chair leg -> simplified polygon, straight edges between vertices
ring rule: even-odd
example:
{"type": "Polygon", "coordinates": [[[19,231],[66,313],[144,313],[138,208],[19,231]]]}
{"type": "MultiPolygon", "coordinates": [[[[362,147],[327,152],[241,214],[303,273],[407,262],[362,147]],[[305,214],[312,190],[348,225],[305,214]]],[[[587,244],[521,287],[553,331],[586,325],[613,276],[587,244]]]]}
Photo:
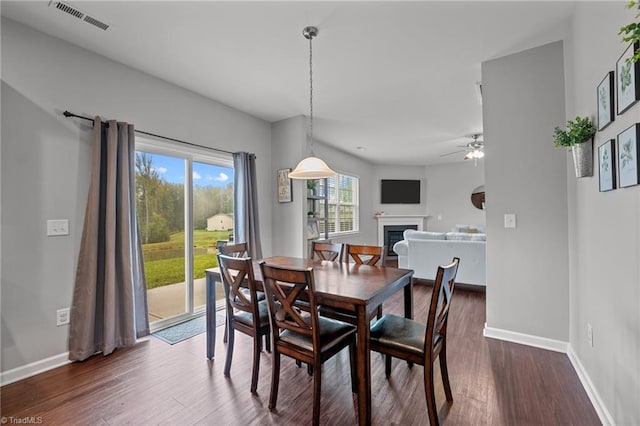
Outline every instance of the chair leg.
{"type": "Polygon", "coordinates": [[[386,378],[389,378],[391,374],[392,361],[392,357],[389,355],[385,355],[385,370],[386,378]]]}
{"type": "Polygon", "coordinates": [[[251,393],[256,393],[258,380],[259,367],[260,363],[261,343],[261,336],[257,335],[254,339],[253,345],[254,349],[253,354],[253,365],[252,372],[251,389],[251,393]]]}
{"type": "Polygon", "coordinates": [[[318,360],[313,367],[315,371],[314,378],[313,401],[313,425],[318,426],[319,424],[320,413],[321,391],[321,366],[318,360]]]}
{"type": "Polygon", "coordinates": [[[436,404],[434,388],[433,371],[433,365],[428,364],[424,366],[424,377],[425,391],[427,406],[429,420],[430,426],[439,426],[439,422],[437,409],[436,404]]]}
{"type": "Polygon", "coordinates": [[[228,339],[228,321],[225,316],[224,334],[223,335],[223,343],[227,343],[228,339]]]}
{"type": "Polygon", "coordinates": [[[439,360],[441,372],[446,399],[449,402],[453,402],[453,399],[450,384],[448,373],[447,363],[446,358],[446,343],[443,345],[439,355],[439,360]]]}
{"type": "Polygon", "coordinates": [[[272,411],[275,409],[277,401],[279,383],[280,365],[280,353],[275,349],[272,358],[272,373],[271,392],[269,402],[269,410],[272,411]]]}
{"type": "Polygon", "coordinates": [[[265,341],[265,347],[267,352],[270,353],[271,351],[271,333],[269,332],[264,335],[265,341]]]}
{"type": "Polygon", "coordinates": [[[229,378],[233,354],[234,342],[235,333],[231,325],[228,337],[227,351],[224,370],[224,376],[229,378]]]}
{"type": "Polygon", "coordinates": [[[307,364],[307,373],[309,376],[313,376],[314,374],[314,368],[312,364],[307,364]]]}

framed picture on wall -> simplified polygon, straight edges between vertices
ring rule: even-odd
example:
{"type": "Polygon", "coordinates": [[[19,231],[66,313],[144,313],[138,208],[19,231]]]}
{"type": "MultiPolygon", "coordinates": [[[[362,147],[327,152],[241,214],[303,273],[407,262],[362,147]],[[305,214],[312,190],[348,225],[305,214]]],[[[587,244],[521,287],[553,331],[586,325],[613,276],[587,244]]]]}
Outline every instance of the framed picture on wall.
{"type": "Polygon", "coordinates": [[[597,87],[597,127],[599,131],[603,130],[606,127],[614,120],[615,116],[613,107],[614,83],[615,76],[613,71],[609,71],[597,87]]]}
{"type": "Polygon", "coordinates": [[[631,60],[636,50],[640,48],[640,43],[637,42],[628,46],[628,47],[616,63],[616,86],[617,114],[620,115],[637,102],[640,98],[640,61],[635,63],[631,60]]]}
{"type": "Polygon", "coordinates": [[[279,169],[277,172],[277,179],[278,201],[281,203],[292,202],[291,178],[290,180],[289,175],[291,171],[291,167],[286,169],[279,169]]]}
{"type": "Polygon", "coordinates": [[[616,159],[618,172],[618,183],[620,188],[636,185],[640,182],[640,161],[638,157],[638,141],[640,138],[640,124],[634,124],[622,132],[617,137],[617,145],[616,149],[617,155],[616,159]]]}
{"type": "Polygon", "coordinates": [[[612,190],[616,188],[615,156],[615,140],[611,139],[598,147],[599,182],[599,191],[604,192],[612,190]]]}

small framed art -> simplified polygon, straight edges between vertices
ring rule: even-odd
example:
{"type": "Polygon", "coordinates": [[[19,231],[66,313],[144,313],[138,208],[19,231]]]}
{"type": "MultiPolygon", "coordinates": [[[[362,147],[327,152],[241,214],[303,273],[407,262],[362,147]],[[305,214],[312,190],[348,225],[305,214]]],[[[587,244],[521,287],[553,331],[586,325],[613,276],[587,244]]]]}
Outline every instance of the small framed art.
{"type": "Polygon", "coordinates": [[[609,71],[597,87],[597,106],[598,104],[597,113],[597,127],[599,132],[609,125],[615,118],[613,106],[614,82],[615,77],[613,71],[609,71]]]}
{"type": "Polygon", "coordinates": [[[636,50],[640,48],[640,41],[628,46],[628,47],[616,63],[616,86],[617,114],[620,115],[628,109],[640,99],[640,62],[634,62],[631,60],[636,50]]]}
{"type": "Polygon", "coordinates": [[[615,140],[611,139],[598,147],[599,180],[599,191],[604,192],[612,190],[616,188],[615,156],[615,140]]]}
{"type": "Polygon", "coordinates": [[[289,178],[290,168],[285,169],[279,169],[277,172],[277,181],[278,199],[279,203],[292,202],[291,178],[289,178]]]}
{"type": "Polygon", "coordinates": [[[634,124],[622,132],[617,136],[616,159],[618,174],[618,183],[620,188],[636,185],[640,182],[640,161],[638,157],[638,141],[640,138],[640,124],[634,124]]]}

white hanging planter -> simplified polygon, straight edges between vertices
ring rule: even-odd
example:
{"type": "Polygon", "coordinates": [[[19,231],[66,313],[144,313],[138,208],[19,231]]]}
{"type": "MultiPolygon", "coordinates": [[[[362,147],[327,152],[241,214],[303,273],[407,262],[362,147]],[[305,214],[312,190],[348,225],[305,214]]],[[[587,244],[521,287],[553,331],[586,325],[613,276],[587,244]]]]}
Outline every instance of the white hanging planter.
{"type": "Polygon", "coordinates": [[[578,144],[572,146],[571,149],[573,157],[575,172],[577,178],[593,176],[593,139],[588,140],[588,141],[578,144]]]}

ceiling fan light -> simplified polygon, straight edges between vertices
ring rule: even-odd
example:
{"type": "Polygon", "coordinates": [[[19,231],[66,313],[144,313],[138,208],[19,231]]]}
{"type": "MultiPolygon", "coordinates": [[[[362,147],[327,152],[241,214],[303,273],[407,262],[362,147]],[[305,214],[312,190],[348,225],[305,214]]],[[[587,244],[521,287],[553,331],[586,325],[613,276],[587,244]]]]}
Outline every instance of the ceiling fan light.
{"type": "Polygon", "coordinates": [[[288,177],[294,179],[318,179],[332,177],[336,175],[336,172],[329,168],[329,167],[321,158],[313,157],[308,157],[299,162],[295,169],[289,173],[288,177]]]}
{"type": "Polygon", "coordinates": [[[476,150],[478,151],[475,151],[475,158],[483,158],[485,154],[484,153],[484,152],[480,150],[476,150]]]}
{"type": "Polygon", "coordinates": [[[469,152],[465,155],[464,159],[466,160],[474,158],[474,154],[473,152],[469,152]]]}

